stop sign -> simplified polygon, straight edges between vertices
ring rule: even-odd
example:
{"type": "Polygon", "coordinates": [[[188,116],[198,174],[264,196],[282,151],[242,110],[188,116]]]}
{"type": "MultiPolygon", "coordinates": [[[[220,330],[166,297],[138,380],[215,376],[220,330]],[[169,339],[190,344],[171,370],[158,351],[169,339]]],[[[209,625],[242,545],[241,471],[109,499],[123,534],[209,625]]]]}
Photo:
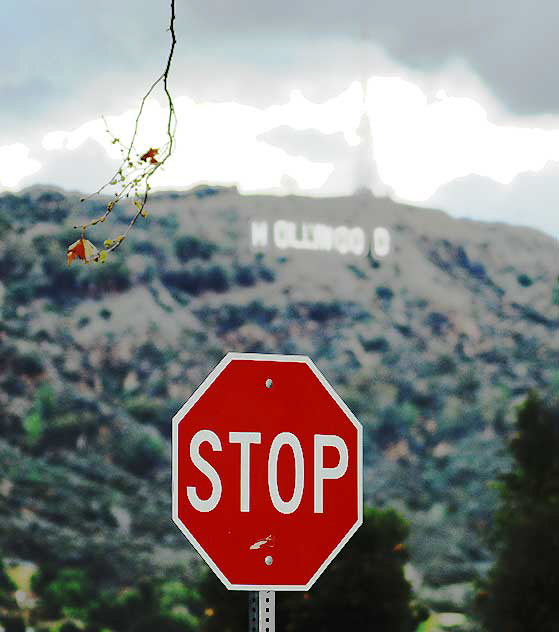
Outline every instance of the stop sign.
{"type": "Polygon", "coordinates": [[[227,588],[241,590],[308,590],[362,522],[362,426],[307,356],[294,356],[229,353],[218,365],[173,418],[173,520],[227,588]]]}

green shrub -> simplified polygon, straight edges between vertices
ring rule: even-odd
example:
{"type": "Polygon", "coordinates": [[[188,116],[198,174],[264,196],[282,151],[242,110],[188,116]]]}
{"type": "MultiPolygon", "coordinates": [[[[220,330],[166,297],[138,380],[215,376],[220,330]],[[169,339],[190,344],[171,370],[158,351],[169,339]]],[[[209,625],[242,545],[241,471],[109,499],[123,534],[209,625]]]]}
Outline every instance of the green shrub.
{"type": "Polygon", "coordinates": [[[3,616],[0,615],[0,624],[3,628],[5,632],[25,632],[26,628],[25,623],[22,617],[16,616],[7,615],[3,616]]]}
{"type": "Polygon", "coordinates": [[[43,372],[43,363],[40,355],[36,352],[24,352],[16,355],[13,361],[13,368],[16,373],[25,375],[31,377],[35,377],[43,372]]]}
{"type": "Polygon", "coordinates": [[[545,402],[532,392],[517,412],[516,432],[508,447],[513,459],[510,471],[500,477],[500,501],[487,540],[495,556],[495,561],[485,580],[480,583],[477,604],[485,629],[489,632],[501,632],[507,630],[522,632],[542,631],[553,632],[559,629],[559,602],[557,598],[559,582],[559,427],[559,407],[552,402],[545,402]]]}
{"type": "Polygon", "coordinates": [[[122,436],[115,450],[118,459],[123,467],[132,473],[138,476],[149,474],[156,468],[164,463],[166,459],[166,447],[161,438],[153,435],[145,431],[131,431],[122,436]]]}
{"type": "Polygon", "coordinates": [[[528,287],[532,285],[533,283],[532,279],[527,275],[523,273],[517,276],[517,281],[520,286],[524,287],[528,287]]]}
{"type": "Polygon", "coordinates": [[[211,289],[217,292],[225,292],[229,287],[229,282],[227,274],[221,266],[214,265],[207,271],[204,284],[207,289],[211,289]]]}
{"type": "Polygon", "coordinates": [[[185,235],[178,238],[177,239],[174,244],[175,255],[181,262],[185,263],[194,259],[199,259],[206,260],[210,259],[213,254],[217,249],[217,246],[213,243],[193,235],[185,235]]]}
{"type": "Polygon", "coordinates": [[[26,439],[29,445],[36,445],[40,440],[43,435],[44,429],[43,421],[37,412],[33,411],[23,420],[23,428],[25,432],[26,439]]]}
{"type": "Polygon", "coordinates": [[[256,278],[254,273],[252,269],[248,266],[241,266],[236,270],[235,275],[235,280],[238,284],[246,287],[254,285],[256,282],[256,278]]]}
{"type": "Polygon", "coordinates": [[[451,355],[447,354],[441,354],[435,361],[433,366],[433,370],[435,374],[442,375],[450,374],[455,372],[457,368],[457,363],[451,355]]]}
{"type": "Polygon", "coordinates": [[[210,291],[221,292],[226,291],[229,287],[229,280],[226,271],[220,266],[216,264],[207,268],[200,266],[180,270],[168,271],[162,275],[162,279],[165,284],[192,295],[196,295],[204,291],[212,290],[210,291]]]}
{"type": "Polygon", "coordinates": [[[394,294],[392,289],[388,287],[384,286],[381,286],[377,287],[375,292],[377,297],[378,298],[385,301],[389,301],[393,298],[394,294]]]}
{"type": "Polygon", "coordinates": [[[361,339],[361,343],[366,352],[374,352],[383,353],[387,351],[390,347],[388,340],[382,336],[378,336],[370,339],[361,339]]]}

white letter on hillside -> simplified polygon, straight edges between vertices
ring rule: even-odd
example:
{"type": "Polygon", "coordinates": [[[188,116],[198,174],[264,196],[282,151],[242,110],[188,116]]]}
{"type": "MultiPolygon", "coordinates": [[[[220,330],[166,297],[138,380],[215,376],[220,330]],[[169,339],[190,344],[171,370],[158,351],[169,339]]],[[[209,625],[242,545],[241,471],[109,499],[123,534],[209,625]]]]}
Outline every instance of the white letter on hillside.
{"type": "Polygon", "coordinates": [[[265,221],[252,221],[251,226],[252,248],[266,248],[268,244],[268,223],[265,221]]]}

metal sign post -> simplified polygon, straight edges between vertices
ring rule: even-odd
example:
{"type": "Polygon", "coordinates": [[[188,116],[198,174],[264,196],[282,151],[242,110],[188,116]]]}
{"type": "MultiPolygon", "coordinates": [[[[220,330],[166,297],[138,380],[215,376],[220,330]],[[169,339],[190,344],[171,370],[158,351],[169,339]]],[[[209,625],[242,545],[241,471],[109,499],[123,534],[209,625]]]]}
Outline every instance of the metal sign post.
{"type": "Polygon", "coordinates": [[[275,632],[275,591],[253,591],[249,593],[249,632],[275,632]]]}

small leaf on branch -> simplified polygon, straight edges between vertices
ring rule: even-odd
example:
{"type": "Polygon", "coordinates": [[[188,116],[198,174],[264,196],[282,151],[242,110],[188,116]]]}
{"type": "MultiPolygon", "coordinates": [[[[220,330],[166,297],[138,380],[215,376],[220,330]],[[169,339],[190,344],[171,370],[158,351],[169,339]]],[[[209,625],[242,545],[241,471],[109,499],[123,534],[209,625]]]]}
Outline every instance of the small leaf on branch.
{"type": "Polygon", "coordinates": [[[141,160],[145,162],[149,162],[152,164],[158,164],[158,160],[154,157],[158,154],[159,150],[158,148],[151,148],[141,156],[140,159],[141,160]]]}

